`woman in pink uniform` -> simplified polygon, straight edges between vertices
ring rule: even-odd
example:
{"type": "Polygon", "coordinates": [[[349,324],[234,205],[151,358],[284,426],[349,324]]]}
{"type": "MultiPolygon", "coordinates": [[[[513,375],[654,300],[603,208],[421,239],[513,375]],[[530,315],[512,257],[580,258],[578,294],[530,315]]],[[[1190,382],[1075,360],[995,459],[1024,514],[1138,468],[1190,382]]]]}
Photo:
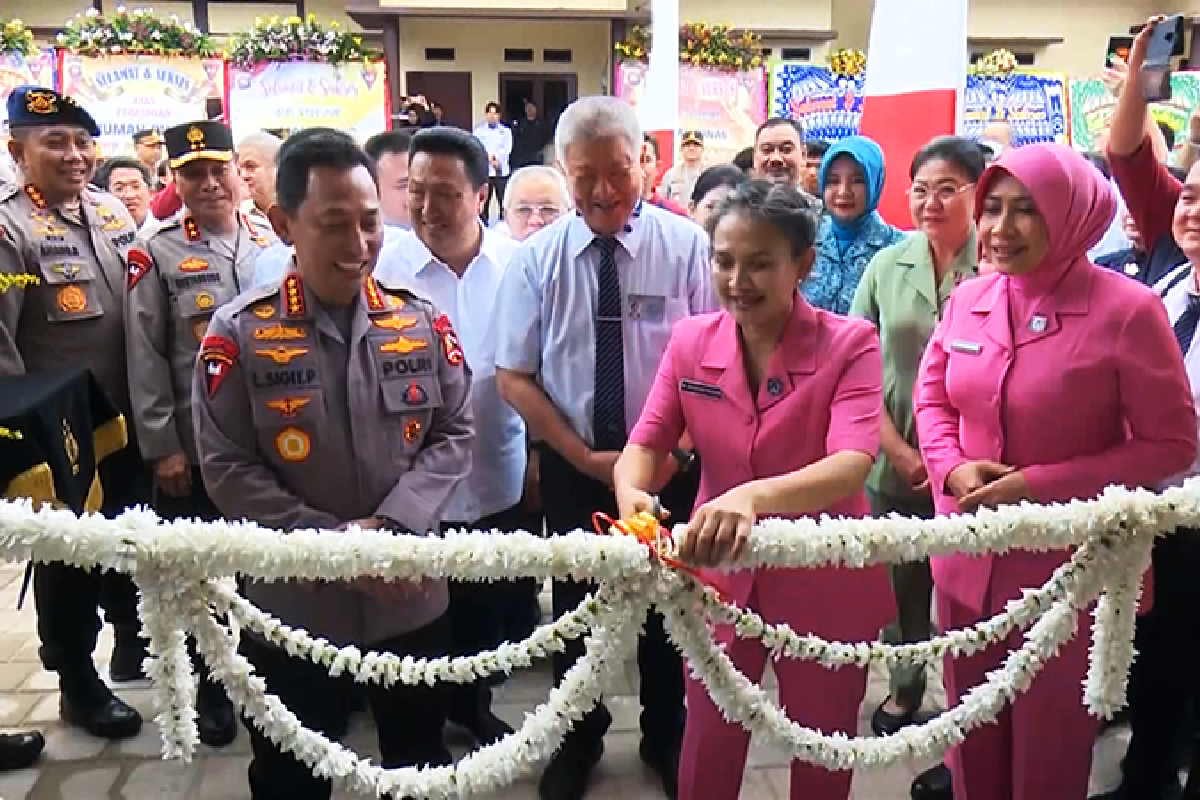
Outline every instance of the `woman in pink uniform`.
{"type": "MultiPolygon", "coordinates": [[[[677,322],[648,399],[613,473],[621,516],[652,508],[652,481],[686,428],[693,438],[701,466],[699,494],[683,555],[702,565],[715,565],[739,550],[759,516],[868,515],[863,485],[877,451],[881,393],[881,362],[877,337],[870,323],[811,308],[796,289],[813,263],[815,229],[807,201],[793,189],[756,180],[734,190],[710,219],[714,285],[725,310],[677,322]]],[[[859,570],[835,568],[758,570],[709,574],[728,600],[757,610],[767,621],[841,641],[870,641],[895,609],[883,567],[859,570]]],[[[750,735],[739,725],[726,723],[700,683],[688,681],[688,715],[680,759],[680,800],[733,800],[740,790],[750,735]]],[[[774,664],[783,704],[794,721],[824,731],[854,734],[866,673],[850,667],[831,672],[813,663],[784,659],[774,664]]],[[[846,800],[851,774],[831,773],[796,761],[790,774],[793,799],[846,800]]],[[[758,640],[737,639],[729,628],[714,632],[738,668],[756,682],[762,675],[768,655],[758,640]]]]}
{"type": "MultiPolygon", "coordinates": [[[[926,350],[917,379],[915,413],[920,444],[940,515],[1030,500],[1041,503],[1093,498],[1106,486],[1150,487],[1190,466],[1196,450],[1197,424],[1181,355],[1160,299],[1149,289],[1114,272],[1093,267],[1085,254],[1104,234],[1115,213],[1113,194],[1101,175],[1081,156],[1063,145],[1036,144],[1009,151],[986,171],[977,185],[975,211],[982,261],[993,269],[957,287],[926,350]]],[[[1080,634],[1062,649],[995,725],[974,730],[949,757],[955,800],[1061,800],[1086,797],[1096,723],[1080,702],[1090,639],[1080,634]]],[[[960,628],[998,613],[1026,587],[1040,587],[1069,554],[1018,551],[997,556],[952,555],[933,559],[937,617],[943,629],[960,628]]],[[[981,682],[1022,639],[1017,634],[973,657],[946,660],[945,681],[952,702],[981,682]]]]}

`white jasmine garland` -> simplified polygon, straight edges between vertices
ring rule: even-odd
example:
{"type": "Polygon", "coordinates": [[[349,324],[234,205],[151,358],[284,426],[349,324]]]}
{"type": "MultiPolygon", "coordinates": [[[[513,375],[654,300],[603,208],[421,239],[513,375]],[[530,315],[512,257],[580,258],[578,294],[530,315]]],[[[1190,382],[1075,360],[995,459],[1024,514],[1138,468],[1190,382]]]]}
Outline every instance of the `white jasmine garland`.
{"type": "Polygon", "coordinates": [[[0,502],[0,556],[112,569],[132,574],[142,590],[140,610],[152,657],[147,661],[166,757],[192,758],[196,744],[195,683],[183,631],[194,632],[200,652],[237,707],[273,740],[322,775],[355,792],[418,797],[458,797],[506,786],[554,751],[575,722],[593,707],[631,652],[651,603],[665,612],[670,635],[725,715],[793,755],[832,769],[879,766],[943,752],[977,726],[991,722],[1075,631],[1082,610],[1096,600],[1084,701],[1091,713],[1106,717],[1124,704],[1126,674],[1133,657],[1132,630],[1141,577],[1155,536],[1200,523],[1200,478],[1160,494],[1111,488],[1093,501],[1037,506],[1029,504],[933,520],[760,520],[739,568],[874,564],[917,560],[931,555],[1077,548],[1043,586],[1010,603],[997,617],[916,645],[832,643],[765,622],[757,613],[723,604],[716,595],[666,567],[633,538],[580,532],[544,539],[528,533],[455,532],[443,538],[399,536],[377,531],[276,533],[248,523],[177,521],[165,524],[149,511],[135,509],[114,520],[45,509],[34,511],[29,502],[0,502]],[[384,770],[301,725],[235,650],[238,627],[252,631],[291,653],[362,682],[397,683],[464,682],[526,666],[589,631],[586,654],[515,733],[447,768],[384,770]],[[593,579],[601,588],[576,610],[521,641],[465,658],[415,659],[342,648],[288,626],[236,595],[226,576],[236,574],[267,580],[304,579],[347,580],[366,575],[405,581],[424,577],[492,580],[525,576],[593,579]],[[1027,629],[1023,644],[945,715],[882,739],[854,739],[802,729],[733,666],[712,639],[705,619],[735,625],[738,635],[758,637],[778,657],[801,657],[834,666],[925,662],[940,655],[972,653],[1027,629]],[[229,628],[213,618],[226,614],[229,628]]]}

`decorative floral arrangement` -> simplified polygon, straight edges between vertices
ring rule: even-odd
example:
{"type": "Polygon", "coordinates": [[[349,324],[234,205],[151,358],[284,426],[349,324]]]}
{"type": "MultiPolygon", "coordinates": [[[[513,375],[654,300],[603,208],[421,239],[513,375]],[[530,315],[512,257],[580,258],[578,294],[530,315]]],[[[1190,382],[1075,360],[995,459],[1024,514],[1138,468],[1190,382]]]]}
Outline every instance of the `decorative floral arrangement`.
{"type": "Polygon", "coordinates": [[[110,19],[93,9],[68,21],[66,29],[57,35],[58,45],[71,52],[89,56],[150,54],[162,56],[211,57],[221,54],[213,40],[190,22],[182,22],[174,15],[164,20],[154,15],[152,9],[141,8],[130,11],[119,5],[110,19]]]}
{"type": "Polygon", "coordinates": [[[1017,58],[1012,52],[1006,49],[1001,48],[992,51],[980,57],[969,69],[971,74],[986,76],[998,76],[1010,74],[1016,70],[1018,66],[1017,58]]]}
{"type": "MultiPolygon", "coordinates": [[[[763,62],[761,38],[751,31],[734,32],[728,25],[709,26],[706,22],[681,24],[679,36],[679,55],[681,63],[733,71],[758,68],[763,62]]],[[[648,26],[634,26],[626,40],[616,43],[613,48],[621,58],[626,60],[647,61],[649,57],[651,32],[648,26]]]]}
{"type": "Polygon", "coordinates": [[[827,62],[831,71],[835,74],[846,77],[856,77],[866,69],[866,54],[861,50],[849,48],[840,48],[827,55],[827,62]]]}
{"type": "Polygon", "coordinates": [[[28,29],[20,19],[12,19],[0,24],[0,56],[15,54],[22,56],[33,56],[39,52],[32,31],[28,29]]]}
{"type": "Polygon", "coordinates": [[[266,20],[257,18],[252,29],[235,33],[231,39],[229,57],[236,65],[244,66],[265,62],[310,61],[338,64],[349,62],[369,62],[379,55],[363,45],[360,37],[340,28],[336,21],[332,21],[326,26],[317,21],[316,16],[310,13],[303,19],[297,16],[282,17],[274,16],[266,20]]]}
{"type": "Polygon", "coordinates": [[[630,657],[650,604],[663,610],[669,635],[724,715],[793,757],[831,769],[885,766],[909,759],[938,757],[979,727],[993,722],[1012,698],[1027,690],[1043,666],[1077,631],[1086,608],[1096,603],[1083,701],[1093,715],[1108,717],[1124,705],[1136,604],[1155,538],[1200,521],[1200,478],[1160,494],[1111,488],[1096,500],[1041,506],[1029,503],[937,519],[766,519],[757,524],[743,558],[732,567],[845,565],[851,567],[922,559],[930,555],[1075,548],[1041,588],[1027,590],[995,617],[919,644],[838,643],[767,623],[754,612],[733,606],[671,566],[676,544],[668,535],[653,541],[583,533],[545,539],[526,533],[449,532],[443,539],[354,530],[352,538],[302,530],[284,535],[242,522],[160,521],[151,511],[133,510],[114,520],[14,502],[0,502],[0,559],[54,561],[132,573],[141,591],[140,614],[152,653],[146,668],[153,681],[165,756],[190,759],[197,745],[195,685],[184,632],[194,634],[200,652],[237,707],[271,740],[341,788],[371,796],[449,797],[480,794],[511,784],[556,749],[566,734],[614,683],[622,663],[630,657]],[[236,631],[256,632],[291,654],[362,683],[402,684],[463,683],[523,667],[583,637],[586,653],[515,733],[446,767],[384,769],[302,725],[237,652],[236,631]],[[285,578],[342,580],[367,574],[400,581],[421,576],[473,580],[531,576],[596,578],[600,588],[574,611],[536,630],[528,639],[466,657],[415,659],[337,647],[266,614],[238,595],[231,579],[211,577],[236,574],[268,580],[285,578]],[[732,624],[739,636],[757,638],[778,657],[809,659],[829,668],[852,665],[915,663],[970,654],[1024,629],[1024,643],[951,711],[882,739],[828,735],[794,724],[768,694],[738,671],[713,639],[708,622],[732,624]]]}

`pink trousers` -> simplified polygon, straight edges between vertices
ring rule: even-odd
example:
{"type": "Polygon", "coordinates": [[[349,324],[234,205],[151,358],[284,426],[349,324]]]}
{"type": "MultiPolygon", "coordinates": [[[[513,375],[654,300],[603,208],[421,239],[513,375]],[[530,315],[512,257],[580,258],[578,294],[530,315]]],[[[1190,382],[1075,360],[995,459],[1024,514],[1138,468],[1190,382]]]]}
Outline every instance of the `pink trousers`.
{"type": "MultiPolygon", "coordinates": [[[[814,632],[828,639],[847,641],[871,640],[893,612],[891,595],[883,569],[849,570],[826,568],[815,570],[775,570],[759,572],[746,603],[771,623],[787,622],[796,632],[814,632]]],[[[687,718],[680,759],[679,800],[736,800],[740,795],[750,736],[740,724],[726,722],[701,683],[689,677],[686,687],[687,718]]],[[[853,667],[830,671],[815,663],[783,658],[773,664],[779,688],[779,702],[793,721],[829,734],[837,731],[853,737],[866,683],[865,671],[853,667]]],[[[802,761],[791,762],[790,796],[794,800],[846,800],[850,792],[851,772],[830,772],[802,761]]],[[[768,654],[758,640],[737,638],[729,626],[715,629],[714,639],[725,646],[731,661],[750,679],[759,683],[764,672],[768,654]]]]}
{"type": "MultiPolygon", "coordinates": [[[[1088,663],[1090,613],[1082,613],[1076,637],[1064,645],[1057,656],[1046,663],[1027,691],[1001,712],[997,724],[971,730],[963,744],[951,750],[946,761],[952,772],[954,800],[1061,800],[1086,798],[1093,745],[1099,724],[1082,705],[1082,686],[1088,663]]],[[[1019,586],[1039,587],[1049,573],[1040,563],[1047,554],[1014,553],[997,557],[981,615],[938,590],[935,595],[939,626],[945,629],[962,628],[1003,611],[1005,602],[1019,596],[1019,586]]],[[[986,680],[986,673],[999,667],[1008,652],[1019,648],[1025,642],[1021,633],[1014,633],[1005,641],[974,656],[945,660],[946,695],[955,706],[963,695],[986,680]]]]}

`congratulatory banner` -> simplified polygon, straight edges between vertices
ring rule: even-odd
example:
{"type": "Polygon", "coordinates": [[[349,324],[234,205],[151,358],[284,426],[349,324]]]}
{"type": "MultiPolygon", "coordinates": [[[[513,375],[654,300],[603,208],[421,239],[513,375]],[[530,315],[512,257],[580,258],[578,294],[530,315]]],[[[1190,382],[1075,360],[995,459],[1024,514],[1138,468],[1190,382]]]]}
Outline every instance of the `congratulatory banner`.
{"type": "Polygon", "coordinates": [[[200,59],[148,56],[116,56],[99,58],[63,53],[61,59],[62,93],[73,98],[95,118],[101,130],[99,143],[101,154],[106,157],[133,151],[132,134],[144,129],[161,130],[172,126],[206,118],[206,101],[211,96],[220,96],[223,84],[224,64],[220,58],[200,59]]]}
{"type": "Polygon", "coordinates": [[[230,124],[236,140],[258,130],[277,130],[290,131],[319,126],[336,128],[349,132],[361,141],[388,128],[389,115],[386,73],[383,63],[350,63],[335,65],[309,62],[260,63],[250,68],[230,66],[228,100],[230,124]]]}

